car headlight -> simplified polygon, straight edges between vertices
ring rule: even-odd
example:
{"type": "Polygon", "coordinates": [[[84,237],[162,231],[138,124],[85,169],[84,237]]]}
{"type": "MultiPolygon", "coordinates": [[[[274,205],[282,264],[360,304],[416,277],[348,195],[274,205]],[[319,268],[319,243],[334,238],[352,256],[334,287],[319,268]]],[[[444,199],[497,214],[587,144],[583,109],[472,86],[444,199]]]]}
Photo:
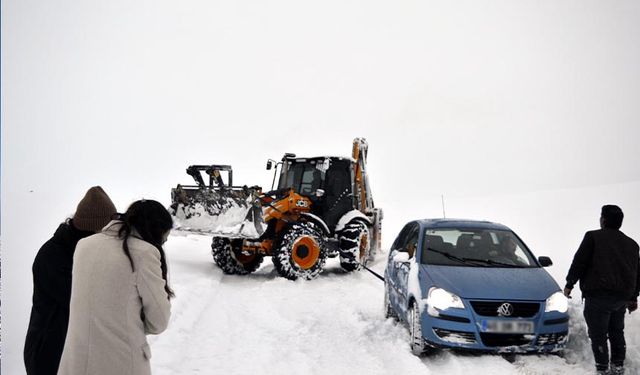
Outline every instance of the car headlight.
{"type": "Polygon", "coordinates": [[[435,307],[439,310],[444,310],[448,308],[454,308],[465,309],[464,305],[460,297],[445,290],[437,287],[432,287],[429,291],[427,300],[427,304],[431,307],[435,307]]]}
{"type": "Polygon", "coordinates": [[[546,301],[546,305],[545,312],[557,311],[561,313],[566,313],[568,310],[568,300],[566,296],[561,292],[556,292],[549,297],[546,301]]]}

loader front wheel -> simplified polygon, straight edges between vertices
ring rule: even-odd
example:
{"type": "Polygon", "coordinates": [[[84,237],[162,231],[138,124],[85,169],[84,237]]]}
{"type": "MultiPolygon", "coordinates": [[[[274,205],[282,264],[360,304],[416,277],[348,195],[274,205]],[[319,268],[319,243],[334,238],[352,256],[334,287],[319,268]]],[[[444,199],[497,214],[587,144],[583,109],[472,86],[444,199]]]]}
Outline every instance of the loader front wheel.
{"type": "Polygon", "coordinates": [[[299,278],[310,280],[318,276],[322,272],[327,255],[327,251],[324,239],[321,232],[313,223],[307,222],[302,222],[291,225],[285,232],[274,248],[272,259],[277,272],[282,276],[293,281],[299,278]]]}
{"type": "Polygon", "coordinates": [[[370,254],[370,242],[369,229],[365,223],[357,221],[346,225],[340,233],[340,259],[341,267],[347,271],[353,271],[358,270],[365,266],[370,254]]]}
{"type": "Polygon", "coordinates": [[[225,274],[232,274],[245,275],[256,271],[259,267],[263,260],[263,255],[254,253],[252,254],[243,254],[241,250],[242,248],[242,239],[231,239],[223,237],[214,237],[211,245],[214,262],[220,267],[225,274]]]}

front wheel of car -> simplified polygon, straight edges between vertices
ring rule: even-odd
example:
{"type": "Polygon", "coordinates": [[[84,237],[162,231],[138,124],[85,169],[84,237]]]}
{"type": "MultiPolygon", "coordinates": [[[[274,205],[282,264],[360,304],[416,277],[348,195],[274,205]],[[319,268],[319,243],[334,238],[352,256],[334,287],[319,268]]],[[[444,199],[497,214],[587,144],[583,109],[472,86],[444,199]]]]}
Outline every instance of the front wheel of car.
{"type": "Polygon", "coordinates": [[[409,333],[409,341],[412,353],[417,356],[422,356],[430,351],[430,347],[426,343],[423,337],[421,324],[420,313],[419,308],[415,302],[410,305],[408,313],[409,333]]]}

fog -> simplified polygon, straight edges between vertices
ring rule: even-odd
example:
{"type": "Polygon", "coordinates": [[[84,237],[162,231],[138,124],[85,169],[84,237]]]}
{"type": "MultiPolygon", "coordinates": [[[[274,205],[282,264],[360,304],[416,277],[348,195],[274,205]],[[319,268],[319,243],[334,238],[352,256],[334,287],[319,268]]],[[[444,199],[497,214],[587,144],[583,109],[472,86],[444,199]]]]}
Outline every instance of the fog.
{"type": "MultiPolygon", "coordinates": [[[[210,1],[75,1],[11,0],[2,2],[2,364],[18,370],[31,297],[30,266],[39,247],[74,209],[88,187],[101,184],[122,212],[132,200],[145,197],[169,204],[171,187],[190,180],[184,169],[191,164],[232,164],[235,183],[270,187],[272,174],[264,169],[267,158],[280,159],[285,151],[301,155],[350,155],[352,138],[365,136],[370,146],[368,164],[375,203],[385,210],[384,244],[388,245],[406,220],[441,216],[443,195],[448,215],[501,221],[535,237],[559,214],[595,227],[600,203],[620,203],[627,216],[628,234],[638,233],[638,207],[630,197],[640,180],[638,141],[640,134],[640,3],[633,1],[418,1],[232,2],[210,1]],[[599,191],[584,207],[572,198],[590,191],[599,191]],[[515,211],[518,202],[528,202],[525,210],[515,211]],[[551,199],[559,190],[564,200],[551,199]]],[[[580,233],[567,233],[567,238],[580,240],[580,233]]]]}

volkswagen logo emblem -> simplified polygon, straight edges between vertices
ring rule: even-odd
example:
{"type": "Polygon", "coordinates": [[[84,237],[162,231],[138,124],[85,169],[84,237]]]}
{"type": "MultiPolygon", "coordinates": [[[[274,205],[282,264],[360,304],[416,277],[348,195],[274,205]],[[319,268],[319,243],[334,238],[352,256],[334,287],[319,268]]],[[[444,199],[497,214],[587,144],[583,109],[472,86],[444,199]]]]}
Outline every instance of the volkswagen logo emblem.
{"type": "Polygon", "coordinates": [[[504,317],[508,317],[512,315],[514,311],[514,308],[512,304],[508,303],[504,303],[498,307],[497,312],[499,316],[504,317]]]}

